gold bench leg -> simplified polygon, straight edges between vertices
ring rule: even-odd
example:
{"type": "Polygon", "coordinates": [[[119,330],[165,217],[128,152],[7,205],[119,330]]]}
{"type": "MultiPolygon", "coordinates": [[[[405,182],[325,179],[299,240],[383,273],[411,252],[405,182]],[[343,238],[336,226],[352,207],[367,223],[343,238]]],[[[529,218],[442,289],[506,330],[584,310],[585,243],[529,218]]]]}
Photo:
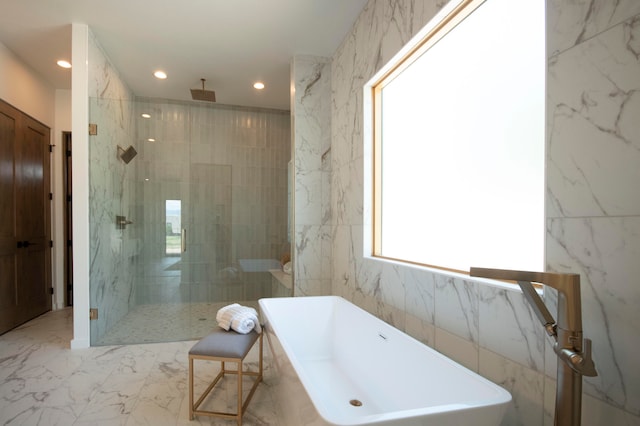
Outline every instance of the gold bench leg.
{"type": "Polygon", "coordinates": [[[244,359],[226,358],[221,359],[216,357],[198,356],[189,355],[189,420],[193,420],[198,415],[203,415],[231,419],[235,418],[238,426],[242,426],[242,417],[248,406],[258,385],[262,381],[263,371],[263,334],[259,335],[259,356],[258,365],[258,372],[244,371],[244,359]],[[199,407],[215,386],[226,373],[231,374],[237,374],[237,409],[236,413],[227,413],[201,410],[199,407]],[[194,388],[195,384],[194,373],[195,368],[194,363],[196,359],[221,362],[221,369],[216,378],[209,385],[202,395],[194,402],[195,393],[194,388]],[[255,380],[246,398],[243,402],[243,376],[255,376],[255,380]],[[234,362],[237,366],[237,370],[227,370],[224,362],[234,362]]]}
{"type": "Polygon", "coordinates": [[[243,368],[243,362],[241,361],[237,363],[238,373],[238,379],[237,412],[237,422],[238,426],[242,426],[243,407],[242,404],[243,398],[242,394],[243,368]]]}
{"type": "Polygon", "coordinates": [[[194,390],[193,367],[193,359],[190,355],[189,358],[189,412],[189,420],[194,420],[193,405],[194,390]]]}

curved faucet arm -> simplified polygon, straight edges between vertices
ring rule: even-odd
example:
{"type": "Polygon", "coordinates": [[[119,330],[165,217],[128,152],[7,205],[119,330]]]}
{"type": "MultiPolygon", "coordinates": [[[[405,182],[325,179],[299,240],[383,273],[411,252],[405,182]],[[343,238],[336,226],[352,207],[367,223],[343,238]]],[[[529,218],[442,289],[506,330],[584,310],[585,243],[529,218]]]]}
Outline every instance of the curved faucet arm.
{"type": "Polygon", "coordinates": [[[580,275],[571,273],[560,273],[538,272],[498,269],[471,267],[470,272],[471,276],[505,280],[534,282],[544,284],[564,292],[573,290],[577,284],[579,288],[580,275]]]}
{"type": "Polygon", "coordinates": [[[591,343],[590,339],[584,339],[584,351],[581,314],[580,277],[576,274],[565,274],[479,268],[471,267],[469,276],[516,281],[522,289],[524,297],[530,304],[549,335],[553,337],[555,341],[553,349],[562,362],[557,363],[557,378],[555,413],[555,425],[579,426],[581,418],[582,376],[596,376],[597,372],[591,355],[591,343]],[[556,324],[540,296],[533,287],[532,282],[548,285],[558,290],[558,320],[556,324]]]}
{"type": "Polygon", "coordinates": [[[534,282],[550,286],[558,291],[558,313],[557,324],[560,328],[577,332],[582,332],[581,310],[580,279],[579,274],[563,273],[531,272],[525,271],[483,268],[472,267],[470,270],[470,276],[480,277],[503,280],[522,281],[534,282]]]}
{"type": "Polygon", "coordinates": [[[535,313],[545,329],[548,335],[556,339],[557,335],[556,328],[556,322],[541,298],[536,291],[530,281],[518,281],[518,284],[523,292],[525,298],[534,310],[535,313]]]}

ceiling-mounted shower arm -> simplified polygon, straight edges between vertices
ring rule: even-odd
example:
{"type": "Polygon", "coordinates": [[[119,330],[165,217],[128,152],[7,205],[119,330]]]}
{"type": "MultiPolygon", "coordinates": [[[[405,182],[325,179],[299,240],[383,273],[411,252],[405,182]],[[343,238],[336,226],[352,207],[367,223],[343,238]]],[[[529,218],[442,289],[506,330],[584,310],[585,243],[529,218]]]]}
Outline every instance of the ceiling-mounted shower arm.
{"type": "Polygon", "coordinates": [[[205,84],[206,78],[201,78],[202,85],[202,89],[190,89],[193,101],[194,100],[212,102],[216,102],[215,91],[205,90],[205,84]]]}

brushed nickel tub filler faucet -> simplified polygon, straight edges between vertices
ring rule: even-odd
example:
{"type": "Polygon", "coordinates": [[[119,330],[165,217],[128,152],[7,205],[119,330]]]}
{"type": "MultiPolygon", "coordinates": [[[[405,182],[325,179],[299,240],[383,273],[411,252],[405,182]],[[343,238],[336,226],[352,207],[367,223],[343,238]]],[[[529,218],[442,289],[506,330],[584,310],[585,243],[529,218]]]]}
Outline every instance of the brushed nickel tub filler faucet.
{"type": "Polygon", "coordinates": [[[582,376],[598,376],[591,355],[591,339],[583,339],[581,309],[580,276],[576,274],[550,273],[492,269],[472,267],[469,276],[517,281],[525,297],[554,343],[553,348],[560,360],[557,364],[557,380],[554,425],[559,426],[579,426],[581,422],[582,376]],[[557,323],[534,288],[532,282],[548,285],[558,291],[557,323]]]}

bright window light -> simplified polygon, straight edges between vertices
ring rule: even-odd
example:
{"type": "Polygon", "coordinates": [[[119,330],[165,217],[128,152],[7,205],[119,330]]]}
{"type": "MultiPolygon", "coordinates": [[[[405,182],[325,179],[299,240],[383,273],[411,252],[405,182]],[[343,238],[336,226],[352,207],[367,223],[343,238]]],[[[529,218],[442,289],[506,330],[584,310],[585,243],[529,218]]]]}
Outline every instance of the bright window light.
{"type": "Polygon", "coordinates": [[[373,107],[374,159],[374,232],[373,255],[465,272],[472,266],[511,269],[544,270],[545,48],[544,2],[537,0],[488,0],[477,2],[473,11],[450,28],[431,31],[413,40],[422,45],[388,64],[369,84],[373,107]]]}

